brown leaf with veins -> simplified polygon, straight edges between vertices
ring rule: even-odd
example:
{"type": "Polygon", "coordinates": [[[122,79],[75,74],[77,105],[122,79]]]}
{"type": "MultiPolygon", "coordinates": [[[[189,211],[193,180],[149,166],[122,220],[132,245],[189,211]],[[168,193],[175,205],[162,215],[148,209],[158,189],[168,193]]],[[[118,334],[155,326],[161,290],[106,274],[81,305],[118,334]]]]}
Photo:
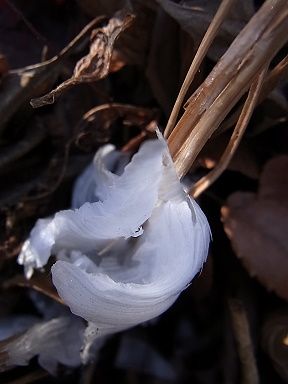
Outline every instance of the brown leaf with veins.
{"type": "Polygon", "coordinates": [[[55,99],[61,95],[66,90],[76,85],[87,82],[93,82],[104,78],[109,72],[109,68],[115,42],[119,34],[131,25],[131,24],[134,19],[134,15],[120,11],[111,18],[105,26],[93,30],[91,34],[91,40],[89,53],[77,62],[72,77],[62,83],[56,88],[44,96],[31,100],[31,105],[35,108],[54,103],[55,99]]]}
{"type": "Polygon", "coordinates": [[[275,291],[282,298],[288,300],[288,195],[288,156],[282,155],[271,160],[267,163],[261,176],[258,194],[245,192],[236,192],[229,197],[226,206],[222,207],[221,213],[225,231],[230,239],[236,254],[242,261],[251,276],[255,276],[267,289],[275,291]]]}

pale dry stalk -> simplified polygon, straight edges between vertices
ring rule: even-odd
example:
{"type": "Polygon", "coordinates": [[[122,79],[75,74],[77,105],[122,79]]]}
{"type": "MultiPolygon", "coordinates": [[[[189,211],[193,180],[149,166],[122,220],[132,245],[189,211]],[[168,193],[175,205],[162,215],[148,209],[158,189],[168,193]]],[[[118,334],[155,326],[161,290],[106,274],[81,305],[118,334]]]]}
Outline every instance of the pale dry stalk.
{"type": "Polygon", "coordinates": [[[220,5],[204,36],[193,60],[186,76],[180,90],[170,116],[164,133],[164,137],[167,138],[170,134],[174,127],[181,107],[186,94],[194,78],[196,73],[208,50],[211,45],[228,13],[235,2],[235,0],[223,0],[220,5]]]}
{"type": "Polygon", "coordinates": [[[243,95],[247,92],[259,71],[269,62],[288,40],[287,30],[288,26],[288,9],[286,0],[267,0],[240,33],[204,82],[192,96],[186,104],[186,110],[167,140],[179,177],[184,176],[190,168],[200,151],[227,115],[243,95]]]}
{"type": "Polygon", "coordinates": [[[238,299],[230,298],[228,301],[228,306],[230,313],[234,335],[236,341],[238,353],[241,365],[241,384],[257,384],[260,382],[254,350],[250,332],[250,326],[248,317],[244,306],[242,302],[238,299]]]}
{"type": "Polygon", "coordinates": [[[263,101],[272,90],[274,89],[281,79],[286,79],[287,81],[288,75],[288,55],[277,64],[274,69],[270,71],[264,81],[259,98],[259,102],[263,101]]]}
{"type": "MultiPolygon", "coordinates": [[[[288,56],[287,56],[279,62],[275,67],[268,72],[265,78],[263,85],[262,85],[259,97],[258,97],[256,105],[260,104],[272,91],[280,82],[287,80],[288,70],[288,56]]],[[[232,115],[223,121],[215,134],[219,134],[224,132],[234,126],[239,118],[241,112],[244,105],[239,105],[232,115]]]]}
{"type": "Polygon", "coordinates": [[[267,65],[260,73],[252,84],[243,108],[230,140],[218,163],[214,169],[209,173],[198,181],[192,188],[189,193],[192,197],[196,198],[206,189],[221,175],[228,165],[236,150],[243,136],[248,124],[259,97],[264,80],[265,75],[267,70],[267,65]]]}

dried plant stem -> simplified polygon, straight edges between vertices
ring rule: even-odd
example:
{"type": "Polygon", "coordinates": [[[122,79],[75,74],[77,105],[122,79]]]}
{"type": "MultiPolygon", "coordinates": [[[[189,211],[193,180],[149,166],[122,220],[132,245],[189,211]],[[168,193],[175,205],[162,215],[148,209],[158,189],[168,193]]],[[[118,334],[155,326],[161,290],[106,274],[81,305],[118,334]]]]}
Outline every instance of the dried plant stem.
{"type": "MultiPolygon", "coordinates": [[[[261,88],[260,94],[257,100],[257,105],[261,103],[277,85],[283,79],[287,78],[288,72],[288,56],[287,56],[277,64],[271,71],[267,73],[265,80],[261,88]]],[[[241,111],[243,107],[241,104],[234,113],[222,123],[216,133],[216,134],[224,132],[233,126],[237,121],[240,115],[241,111]]]]}
{"type": "Polygon", "coordinates": [[[238,349],[239,358],[241,363],[241,370],[242,374],[241,383],[244,384],[259,384],[259,377],[253,347],[252,340],[251,340],[249,323],[245,309],[241,301],[236,299],[230,299],[228,303],[229,308],[235,337],[238,349]]]}
{"type": "Polygon", "coordinates": [[[270,92],[274,89],[281,79],[286,78],[287,81],[288,73],[288,56],[285,57],[279,62],[268,74],[263,84],[259,98],[259,102],[263,101],[270,92]]]}
{"type": "Polygon", "coordinates": [[[267,66],[265,66],[252,84],[238,121],[236,125],[230,140],[224,152],[215,168],[207,175],[200,179],[193,187],[190,191],[189,194],[195,198],[196,198],[216,180],[222,173],[225,170],[234,154],[241,140],[246,129],[260,94],[264,79],[267,70],[267,66]]]}
{"type": "Polygon", "coordinates": [[[236,0],[223,0],[220,5],[202,40],[182,85],[170,116],[164,133],[164,137],[167,138],[173,129],[175,125],[177,118],[185,96],[193,80],[198,69],[214,39],[219,29],[226,17],[235,1],[236,0]]]}
{"type": "Polygon", "coordinates": [[[204,82],[192,96],[189,101],[185,112],[169,137],[168,143],[179,177],[185,175],[193,163],[199,152],[233,107],[250,87],[256,75],[275,55],[278,51],[288,40],[287,30],[288,26],[288,10],[286,0],[267,0],[264,4],[240,33],[204,82]]]}

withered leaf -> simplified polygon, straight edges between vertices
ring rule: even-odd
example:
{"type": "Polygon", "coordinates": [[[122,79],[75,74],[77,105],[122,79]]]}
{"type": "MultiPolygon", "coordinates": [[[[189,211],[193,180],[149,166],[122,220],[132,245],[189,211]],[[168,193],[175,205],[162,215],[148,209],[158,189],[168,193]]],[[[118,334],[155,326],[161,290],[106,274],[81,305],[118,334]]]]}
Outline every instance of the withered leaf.
{"type": "Polygon", "coordinates": [[[118,11],[108,22],[105,26],[93,30],[91,34],[91,40],[89,53],[77,62],[72,77],[62,83],[56,88],[44,96],[31,100],[31,105],[35,108],[54,103],[55,99],[61,95],[66,90],[76,85],[87,82],[94,82],[103,78],[108,74],[114,43],[120,33],[124,30],[129,27],[135,17],[130,13],[126,13],[122,11],[118,11]]]}
{"type": "Polygon", "coordinates": [[[63,61],[74,52],[77,47],[79,47],[91,32],[99,23],[103,19],[99,18],[96,18],[83,28],[83,29],[58,55],[42,63],[11,71],[8,72],[1,80],[1,86],[0,121],[0,133],[4,130],[11,117],[21,108],[29,105],[29,100],[38,93],[46,92],[52,85],[61,71],[63,61]]]}
{"type": "Polygon", "coordinates": [[[88,137],[89,146],[94,143],[99,143],[97,144],[108,142],[110,137],[111,137],[113,125],[118,119],[121,119],[123,126],[137,126],[142,128],[159,116],[159,111],[149,108],[145,108],[126,104],[114,103],[110,103],[94,107],[83,115],[82,119],[80,120],[76,129],[77,138],[76,139],[76,144],[82,147],[88,137]]]}
{"type": "Polygon", "coordinates": [[[236,192],[229,197],[226,206],[222,207],[222,217],[225,231],[230,239],[237,256],[242,260],[244,265],[252,277],[257,277],[262,284],[268,289],[276,292],[281,297],[288,300],[288,242],[287,238],[288,218],[288,156],[282,155],[271,160],[267,163],[261,176],[258,194],[243,192],[236,192]]]}

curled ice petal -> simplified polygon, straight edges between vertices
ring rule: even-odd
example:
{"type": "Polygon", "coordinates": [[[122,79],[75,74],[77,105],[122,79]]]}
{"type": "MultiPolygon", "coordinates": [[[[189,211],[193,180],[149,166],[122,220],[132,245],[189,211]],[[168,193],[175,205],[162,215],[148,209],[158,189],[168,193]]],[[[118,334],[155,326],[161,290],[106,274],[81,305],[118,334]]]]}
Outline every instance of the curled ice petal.
{"type": "Polygon", "coordinates": [[[20,254],[18,258],[18,263],[24,266],[25,274],[27,278],[31,277],[34,269],[39,269],[46,265],[51,254],[50,250],[54,244],[54,237],[52,232],[47,230],[52,219],[48,218],[46,219],[39,219],[34,227],[31,232],[30,236],[24,243],[20,254]]]}
{"type": "Polygon", "coordinates": [[[5,317],[0,319],[0,341],[4,340],[24,331],[39,321],[39,320],[40,319],[35,316],[27,315],[25,315],[21,314],[23,315],[18,315],[5,317]]]}
{"type": "Polygon", "coordinates": [[[129,154],[115,150],[114,145],[107,144],[98,150],[95,156],[92,164],[90,164],[78,178],[75,184],[72,197],[72,208],[80,208],[86,201],[91,203],[99,200],[102,201],[106,198],[108,189],[112,187],[115,181],[123,172],[125,167],[129,161],[129,154]]]}
{"type": "Polygon", "coordinates": [[[130,327],[158,316],[171,306],[183,289],[185,289],[191,280],[200,269],[206,258],[209,244],[209,230],[205,216],[195,202],[192,203],[196,213],[196,221],[193,221],[189,204],[185,200],[181,203],[168,202],[161,206],[156,208],[145,229],[143,236],[138,240],[139,244],[132,257],[136,267],[130,269],[123,266],[118,266],[117,280],[104,273],[90,273],[69,262],[59,261],[52,267],[53,282],[62,298],[69,306],[72,312],[98,325],[98,332],[99,336],[110,334],[130,327]]]}
{"type": "Polygon", "coordinates": [[[57,253],[63,249],[78,250],[85,252],[90,251],[98,251],[107,245],[114,238],[128,238],[132,236],[136,237],[142,234],[141,225],[150,217],[158,197],[158,189],[162,174],[162,154],[165,148],[159,141],[152,141],[144,144],[141,149],[133,158],[132,162],[127,165],[121,177],[115,177],[113,182],[106,190],[106,197],[102,196],[103,200],[92,203],[85,203],[79,209],[57,212],[53,219],[39,219],[29,238],[25,243],[19,256],[19,263],[24,265],[29,278],[33,267],[39,268],[46,264],[51,253],[57,253]]]}
{"type": "MultiPolygon", "coordinates": [[[[91,323],[97,337],[108,335],[128,328],[156,317],[169,308],[201,268],[207,257],[210,234],[209,226],[205,216],[195,201],[189,198],[184,191],[177,176],[164,139],[160,136],[159,140],[149,141],[143,144],[139,151],[125,168],[121,176],[112,174],[110,169],[106,169],[105,156],[110,157],[113,152],[111,147],[105,147],[95,156],[94,169],[86,173],[85,177],[95,177],[96,194],[101,201],[85,203],[77,209],[59,212],[44,225],[38,222],[32,232],[27,246],[20,255],[20,261],[28,260],[30,266],[34,256],[34,266],[43,265],[43,258],[52,253],[57,255],[58,260],[52,268],[52,277],[59,294],[74,314],[79,315],[91,323]]],[[[90,186],[87,190],[86,199],[90,199],[90,186]]],[[[89,185],[89,180],[83,181],[84,185],[89,185]]],[[[83,201],[83,196],[78,201],[83,201]]]]}
{"type": "Polygon", "coordinates": [[[3,357],[0,363],[0,371],[6,368],[16,365],[27,365],[30,359],[38,355],[39,364],[49,372],[54,374],[58,363],[73,367],[80,365],[80,350],[83,338],[84,328],[83,320],[71,316],[69,317],[61,317],[50,320],[51,321],[40,322],[36,324],[23,334],[10,340],[0,343],[0,353],[3,357]]]}

